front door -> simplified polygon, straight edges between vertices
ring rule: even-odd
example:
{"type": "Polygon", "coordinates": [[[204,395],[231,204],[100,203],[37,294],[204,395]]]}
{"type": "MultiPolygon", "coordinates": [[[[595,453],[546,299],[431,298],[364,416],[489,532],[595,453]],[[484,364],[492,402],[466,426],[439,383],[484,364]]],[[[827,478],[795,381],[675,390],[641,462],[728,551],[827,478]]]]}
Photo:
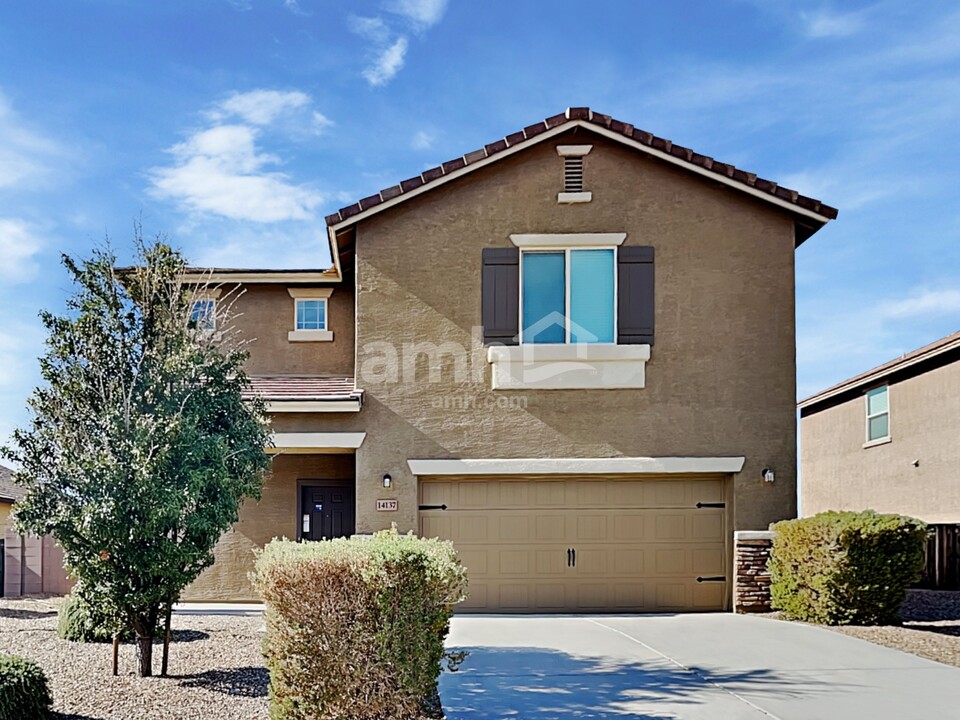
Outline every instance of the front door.
{"type": "Polygon", "coordinates": [[[349,537],[355,533],[355,491],[352,484],[301,485],[301,503],[300,536],[302,540],[324,540],[341,537],[349,537]]]}

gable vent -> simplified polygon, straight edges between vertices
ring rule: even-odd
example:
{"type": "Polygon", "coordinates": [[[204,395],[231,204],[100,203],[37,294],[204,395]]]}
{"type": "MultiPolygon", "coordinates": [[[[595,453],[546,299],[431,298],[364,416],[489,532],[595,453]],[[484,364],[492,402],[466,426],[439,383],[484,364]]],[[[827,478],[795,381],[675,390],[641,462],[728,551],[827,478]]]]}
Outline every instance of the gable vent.
{"type": "Polygon", "coordinates": [[[583,192],[583,156],[568,156],[564,158],[564,192],[569,193],[578,193],[583,192]]]}
{"type": "Polygon", "coordinates": [[[563,158],[564,164],[563,191],[558,194],[558,203],[565,204],[590,202],[593,194],[584,190],[584,157],[592,150],[592,145],[560,145],[556,148],[559,155],[563,158]]]}

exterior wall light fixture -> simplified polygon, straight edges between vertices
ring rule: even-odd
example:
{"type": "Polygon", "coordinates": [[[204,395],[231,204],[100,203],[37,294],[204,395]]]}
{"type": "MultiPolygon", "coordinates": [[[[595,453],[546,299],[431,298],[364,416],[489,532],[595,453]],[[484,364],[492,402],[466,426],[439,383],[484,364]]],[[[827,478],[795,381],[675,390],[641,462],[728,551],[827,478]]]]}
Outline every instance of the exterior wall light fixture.
{"type": "Polygon", "coordinates": [[[768,483],[773,483],[775,480],[775,475],[774,471],[770,468],[763,468],[761,472],[763,480],[768,483]]]}
{"type": "Polygon", "coordinates": [[[391,475],[387,473],[383,475],[382,484],[384,488],[390,488],[392,485],[392,479],[391,475]]]}

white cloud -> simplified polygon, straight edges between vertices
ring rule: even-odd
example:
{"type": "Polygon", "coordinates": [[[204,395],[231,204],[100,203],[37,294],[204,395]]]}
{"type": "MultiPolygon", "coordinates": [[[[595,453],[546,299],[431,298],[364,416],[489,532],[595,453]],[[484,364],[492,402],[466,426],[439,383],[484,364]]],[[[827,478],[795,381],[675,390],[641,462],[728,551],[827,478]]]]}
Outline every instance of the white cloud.
{"type": "Polygon", "coordinates": [[[390,29],[382,18],[375,17],[349,16],[348,21],[349,28],[353,33],[378,44],[388,44],[391,33],[390,29]]]}
{"type": "Polygon", "coordinates": [[[320,193],[290,182],[287,175],[265,169],[280,162],[276,156],[258,151],[256,143],[259,132],[256,128],[242,125],[220,125],[195,133],[186,141],[173,146],[169,151],[175,157],[173,166],[153,168],[150,172],[156,196],[182,202],[190,211],[216,214],[224,217],[261,223],[310,219],[314,209],[325,199],[320,193]]]}
{"type": "Polygon", "coordinates": [[[801,18],[805,25],[805,33],[812,38],[845,37],[855,34],[863,28],[864,18],[862,13],[833,13],[826,11],[821,11],[813,14],[801,13],[801,18]]]}
{"type": "Polygon", "coordinates": [[[401,16],[412,22],[419,29],[426,29],[436,24],[442,18],[447,6],[447,0],[391,0],[384,5],[388,11],[401,16]]]}
{"type": "Polygon", "coordinates": [[[21,283],[31,281],[36,275],[37,267],[34,261],[34,257],[41,249],[44,243],[31,226],[21,220],[13,218],[0,218],[0,278],[6,283],[21,283]]]}
{"type": "Polygon", "coordinates": [[[382,86],[391,80],[403,66],[408,44],[406,37],[399,37],[396,41],[382,51],[377,57],[373,64],[362,72],[363,77],[373,86],[382,86]]]}
{"type": "Polygon", "coordinates": [[[184,141],[168,149],[174,160],[170,166],[152,168],[149,172],[153,194],[160,198],[174,200],[193,213],[212,214],[231,219],[265,223],[312,219],[315,208],[325,199],[324,195],[305,185],[293,183],[289,176],[274,169],[283,162],[279,156],[261,150],[263,132],[281,131],[292,137],[302,136],[306,130],[315,135],[332,126],[333,122],[320,112],[310,108],[312,98],[304,92],[258,89],[246,92],[236,92],[213,106],[204,115],[213,125],[194,132],[184,141]]]}
{"type": "Polygon", "coordinates": [[[59,144],[45,137],[29,127],[14,111],[5,96],[0,91],[0,188],[34,186],[42,183],[54,175],[52,165],[61,162],[67,152],[59,144]]]}
{"type": "Polygon", "coordinates": [[[212,120],[219,121],[229,117],[238,117],[246,122],[257,125],[270,125],[281,115],[310,104],[310,96],[300,91],[289,91],[285,92],[273,90],[258,89],[242,93],[236,92],[220,103],[209,114],[212,120]]]}
{"type": "Polygon", "coordinates": [[[908,297],[901,300],[889,302],[881,307],[882,316],[892,319],[904,319],[935,315],[954,314],[960,313],[960,288],[948,288],[936,290],[924,288],[916,290],[908,297]]]}
{"type": "Polygon", "coordinates": [[[411,145],[414,149],[421,150],[429,149],[433,146],[434,140],[433,135],[425,131],[421,130],[416,133],[411,141],[411,145]]]}

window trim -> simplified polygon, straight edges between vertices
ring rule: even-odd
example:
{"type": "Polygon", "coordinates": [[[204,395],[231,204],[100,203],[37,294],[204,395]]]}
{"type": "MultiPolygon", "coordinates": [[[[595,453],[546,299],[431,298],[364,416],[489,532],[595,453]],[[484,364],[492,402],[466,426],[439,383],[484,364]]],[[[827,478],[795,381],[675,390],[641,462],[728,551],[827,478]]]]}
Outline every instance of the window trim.
{"type": "MultiPolygon", "coordinates": [[[[520,251],[519,255],[519,331],[518,346],[587,345],[591,346],[618,345],[619,290],[618,283],[618,248],[621,241],[614,245],[604,245],[594,244],[576,245],[565,243],[552,246],[532,243],[526,246],[518,244],[520,251]],[[612,341],[603,343],[571,343],[570,312],[571,292],[571,270],[570,253],[575,250],[613,250],[613,288],[612,341]],[[564,312],[564,343],[540,343],[528,342],[524,340],[525,327],[523,315],[524,307],[523,295],[524,255],[531,254],[555,253],[562,252],[564,256],[565,285],[564,312]]],[[[621,235],[625,238],[625,234],[601,234],[590,236],[581,236],[573,235],[570,237],[589,237],[598,238],[607,235],[621,235]]],[[[511,240],[515,238],[525,237],[512,235],[511,240]]],[[[549,236],[525,236],[537,238],[549,236]]]]}
{"type": "Polygon", "coordinates": [[[298,332],[311,331],[328,331],[328,308],[329,304],[327,298],[305,298],[302,297],[294,299],[294,330],[298,332]],[[299,327],[299,316],[298,305],[303,302],[317,302],[322,303],[323,309],[323,322],[322,327],[313,328],[299,327]]]}
{"type": "Polygon", "coordinates": [[[329,342],[334,340],[334,334],[330,329],[330,319],[329,314],[330,306],[329,299],[334,291],[332,287],[288,287],[288,294],[294,299],[293,308],[293,329],[288,332],[288,342],[329,342]],[[298,329],[298,301],[322,301],[324,305],[324,329],[298,329]]]}
{"type": "Polygon", "coordinates": [[[865,437],[864,448],[888,443],[892,441],[891,415],[890,394],[890,384],[884,384],[867,389],[864,394],[865,430],[865,437]],[[871,414],[869,404],[870,394],[881,389],[885,391],[887,404],[887,410],[871,414]],[[870,420],[887,415],[887,432],[885,436],[874,438],[870,438],[870,420]]]}

